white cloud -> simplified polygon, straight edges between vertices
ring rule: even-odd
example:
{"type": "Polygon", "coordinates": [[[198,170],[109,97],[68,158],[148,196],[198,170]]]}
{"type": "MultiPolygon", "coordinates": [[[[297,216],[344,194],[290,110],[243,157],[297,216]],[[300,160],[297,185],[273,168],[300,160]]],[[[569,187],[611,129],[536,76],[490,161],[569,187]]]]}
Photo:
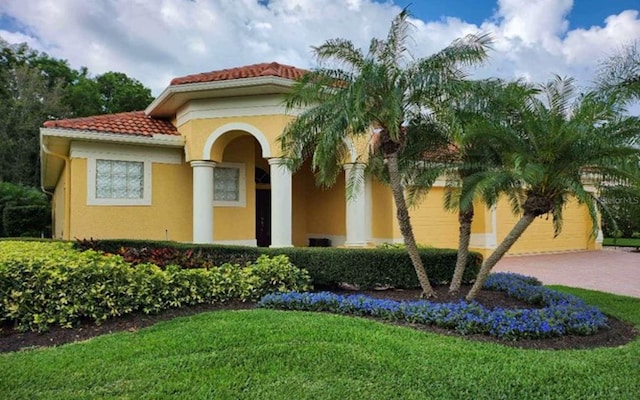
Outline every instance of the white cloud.
{"type": "MultiPolygon", "coordinates": [[[[390,21],[401,9],[389,3],[376,3],[371,0],[273,0],[266,2],[251,0],[95,0],[5,0],[0,3],[0,14],[7,14],[28,29],[21,33],[0,30],[0,36],[11,43],[24,42],[55,57],[68,59],[72,67],[87,66],[92,73],[97,74],[112,70],[124,72],[150,86],[156,95],[167,85],[172,77],[261,62],[277,61],[302,67],[314,66],[311,47],[331,38],[342,37],[354,41],[358,46],[366,47],[371,37],[385,37],[390,21]]],[[[567,16],[573,5],[573,0],[498,0],[496,15],[479,26],[454,18],[435,21],[414,20],[413,52],[417,56],[425,56],[442,48],[458,37],[469,33],[490,32],[496,40],[490,62],[477,71],[480,76],[495,75],[508,78],[523,77],[537,81],[547,80],[554,73],[576,76],[580,82],[587,84],[599,59],[612,53],[622,45],[634,39],[640,40],[640,16],[637,11],[628,11],[610,16],[598,26],[570,31],[567,16]]]]}

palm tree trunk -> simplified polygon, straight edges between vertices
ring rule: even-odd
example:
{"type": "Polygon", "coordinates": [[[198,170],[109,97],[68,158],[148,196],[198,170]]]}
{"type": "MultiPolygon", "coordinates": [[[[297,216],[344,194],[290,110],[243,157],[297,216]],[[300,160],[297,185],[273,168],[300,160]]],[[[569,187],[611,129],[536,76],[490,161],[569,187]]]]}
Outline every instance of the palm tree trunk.
{"type": "Polygon", "coordinates": [[[525,213],[494,251],[484,262],[477,276],[477,278],[473,286],[465,298],[468,300],[473,300],[481,289],[491,270],[524,232],[534,220],[536,218],[535,214],[525,213]]]}
{"type": "Polygon", "coordinates": [[[386,156],[390,180],[390,184],[396,207],[399,226],[408,253],[413,265],[420,284],[423,291],[422,296],[426,298],[430,298],[436,296],[430,284],[427,274],[419,254],[416,243],[411,224],[407,206],[404,195],[404,189],[402,185],[398,166],[397,151],[386,156]]]}
{"type": "Polygon", "coordinates": [[[468,258],[471,233],[471,226],[474,215],[474,209],[472,204],[468,210],[459,209],[458,215],[459,225],[459,241],[456,264],[453,276],[450,284],[449,293],[453,294],[458,293],[461,285],[462,279],[466,266],[468,258]]]}

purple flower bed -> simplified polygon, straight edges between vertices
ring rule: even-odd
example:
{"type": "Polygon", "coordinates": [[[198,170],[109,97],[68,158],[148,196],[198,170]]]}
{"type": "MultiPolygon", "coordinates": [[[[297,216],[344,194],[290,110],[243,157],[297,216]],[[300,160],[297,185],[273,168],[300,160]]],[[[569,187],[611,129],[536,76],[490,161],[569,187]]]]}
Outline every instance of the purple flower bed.
{"type": "Polygon", "coordinates": [[[543,287],[537,279],[516,274],[496,273],[489,276],[484,286],[485,289],[503,291],[514,297],[533,304],[543,305],[541,309],[489,309],[476,302],[461,301],[453,303],[437,303],[426,301],[397,301],[371,298],[363,295],[341,296],[329,292],[311,293],[303,293],[295,292],[270,294],[263,297],[257,305],[263,308],[308,311],[322,311],[350,315],[369,316],[390,320],[432,325],[455,330],[461,334],[486,334],[509,339],[554,337],[572,334],[583,335],[593,334],[599,329],[607,326],[607,318],[600,310],[585,303],[579,298],[543,287]]]}

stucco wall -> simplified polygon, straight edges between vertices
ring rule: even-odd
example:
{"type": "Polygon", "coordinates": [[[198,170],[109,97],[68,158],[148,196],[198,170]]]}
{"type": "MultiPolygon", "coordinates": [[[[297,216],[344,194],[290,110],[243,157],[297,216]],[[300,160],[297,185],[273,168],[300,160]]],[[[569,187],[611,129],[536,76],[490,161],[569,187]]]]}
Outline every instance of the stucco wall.
{"type": "Polygon", "coordinates": [[[346,235],[346,205],[345,201],[346,197],[344,173],[340,173],[335,184],[330,188],[317,187],[309,162],[305,162],[301,168],[293,176],[293,221],[294,227],[293,240],[294,246],[307,246],[309,237],[331,239],[334,245],[343,243],[346,235]]]}
{"type": "MultiPolygon", "coordinates": [[[[433,187],[418,207],[410,208],[409,212],[417,243],[436,247],[449,248],[453,248],[457,247],[458,230],[457,215],[452,212],[445,211],[443,207],[443,201],[444,189],[440,187],[433,187]]],[[[395,237],[402,237],[396,222],[394,231],[395,237]]]]}
{"type": "Polygon", "coordinates": [[[192,240],[192,186],[191,188],[192,176],[190,165],[186,164],[175,165],[171,164],[152,163],[152,204],[148,206],[87,206],[87,160],[82,158],[72,158],[71,163],[72,176],[70,181],[73,188],[71,195],[71,238],[122,238],[188,241],[192,240]]]}
{"type": "MultiPolygon", "coordinates": [[[[510,250],[507,254],[518,254],[582,250],[597,248],[594,237],[590,237],[591,229],[591,224],[586,207],[573,201],[564,209],[564,222],[561,234],[554,238],[552,219],[545,216],[536,219],[523,235],[510,250]]],[[[456,212],[448,212],[443,209],[444,188],[437,187],[432,189],[418,208],[410,209],[411,220],[417,242],[436,247],[457,248],[459,231],[456,212]]],[[[471,249],[482,253],[486,256],[493,251],[489,248],[474,247],[473,241],[474,237],[479,238],[483,236],[490,237],[495,233],[494,244],[499,244],[515,224],[519,217],[512,214],[507,200],[503,199],[497,204],[495,221],[491,211],[479,203],[475,203],[475,214],[472,226],[472,242],[471,249]]],[[[395,240],[401,240],[401,235],[394,215],[393,227],[395,240]]],[[[377,226],[374,219],[374,228],[377,226]]]]}
{"type": "MultiPolygon", "coordinates": [[[[591,224],[586,207],[580,206],[573,200],[564,210],[564,222],[561,234],[554,238],[554,231],[551,217],[543,216],[536,219],[514,245],[508,254],[516,254],[576,250],[585,250],[594,247],[595,238],[590,237],[591,224]]],[[[497,224],[498,230],[497,235],[498,243],[504,238],[515,224],[519,217],[512,214],[509,210],[509,206],[506,200],[501,200],[498,206],[497,224]]]]}

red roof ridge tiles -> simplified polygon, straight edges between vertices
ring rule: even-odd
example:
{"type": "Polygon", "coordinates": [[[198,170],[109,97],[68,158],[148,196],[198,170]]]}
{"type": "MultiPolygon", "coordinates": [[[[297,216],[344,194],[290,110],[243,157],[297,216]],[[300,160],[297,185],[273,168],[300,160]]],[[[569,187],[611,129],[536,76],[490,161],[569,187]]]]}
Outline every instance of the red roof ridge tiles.
{"type": "Polygon", "coordinates": [[[106,133],[124,134],[151,137],[156,134],[173,135],[179,135],[178,131],[169,120],[153,118],[145,114],[145,111],[135,111],[131,112],[127,112],[58,120],[52,120],[44,122],[44,128],[78,130],[106,133]]]}
{"type": "Polygon", "coordinates": [[[189,75],[175,78],[171,81],[170,85],[179,85],[193,83],[200,83],[241,79],[270,76],[294,80],[298,79],[304,75],[308,71],[300,68],[275,62],[269,63],[262,63],[233,68],[219,70],[189,75]]]}

